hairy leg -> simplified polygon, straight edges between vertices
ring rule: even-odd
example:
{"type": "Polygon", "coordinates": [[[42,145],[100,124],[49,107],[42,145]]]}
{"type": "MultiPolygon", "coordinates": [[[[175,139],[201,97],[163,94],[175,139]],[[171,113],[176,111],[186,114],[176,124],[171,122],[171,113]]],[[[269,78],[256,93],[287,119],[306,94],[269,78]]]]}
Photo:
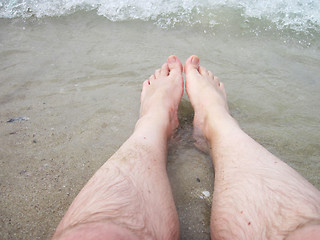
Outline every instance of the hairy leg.
{"type": "Polygon", "coordinates": [[[141,95],[141,103],[140,118],[137,123],[133,134],[109,160],[101,167],[84,187],[75,199],[57,228],[54,238],[61,239],[77,239],[81,236],[86,239],[132,239],[179,239],[179,226],[177,213],[166,171],[167,151],[167,140],[178,126],[177,109],[183,93],[182,64],[175,56],[170,56],[165,64],[143,83],[143,89],[141,95]]]}
{"type": "Polygon", "coordinates": [[[205,144],[209,148],[215,169],[215,184],[211,220],[211,235],[213,239],[283,239],[297,232],[310,227],[309,223],[317,222],[311,226],[319,232],[320,206],[320,192],[300,175],[285,163],[273,155],[242,131],[237,123],[229,113],[224,86],[211,72],[200,66],[198,57],[192,55],[186,62],[185,66],[186,82],[186,90],[195,111],[194,126],[194,136],[199,144],[205,144]]]}

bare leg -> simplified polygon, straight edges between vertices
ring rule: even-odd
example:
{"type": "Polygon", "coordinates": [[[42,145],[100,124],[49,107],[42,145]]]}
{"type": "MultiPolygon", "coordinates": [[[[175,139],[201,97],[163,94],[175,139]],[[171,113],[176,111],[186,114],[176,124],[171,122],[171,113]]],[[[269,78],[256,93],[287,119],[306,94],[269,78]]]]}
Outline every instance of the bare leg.
{"type": "Polygon", "coordinates": [[[81,191],[75,199],[57,228],[54,238],[61,239],[114,239],[179,239],[179,226],[177,213],[166,171],[167,151],[167,142],[172,133],[178,127],[177,109],[183,93],[182,65],[175,56],[170,56],[165,64],[143,83],[143,88],[141,96],[141,103],[140,118],[137,123],[133,134],[121,147],[94,175],[81,191]]]}
{"type": "Polygon", "coordinates": [[[300,239],[293,236],[298,233],[308,237],[305,233],[313,234],[310,239],[317,239],[313,236],[320,236],[319,220],[320,216],[320,192],[289,166],[274,156],[242,131],[236,122],[229,113],[224,86],[212,73],[199,65],[199,59],[195,56],[191,56],[186,62],[185,66],[186,82],[186,90],[195,111],[194,126],[194,136],[198,143],[208,142],[215,170],[215,184],[211,217],[211,239],[285,239],[300,239]]]}

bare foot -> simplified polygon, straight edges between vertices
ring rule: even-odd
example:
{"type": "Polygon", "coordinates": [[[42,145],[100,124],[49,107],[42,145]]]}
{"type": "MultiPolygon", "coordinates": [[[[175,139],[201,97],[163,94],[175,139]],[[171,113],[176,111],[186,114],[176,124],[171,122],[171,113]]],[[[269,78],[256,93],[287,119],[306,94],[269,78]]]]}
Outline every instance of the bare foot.
{"type": "Polygon", "coordinates": [[[141,95],[141,100],[140,119],[137,124],[139,127],[141,120],[152,120],[153,129],[157,126],[165,127],[167,137],[170,137],[172,133],[179,125],[177,113],[179,104],[183,93],[183,88],[182,65],[178,58],[172,55],[168,57],[167,61],[168,62],[162,65],[161,69],[156,70],[154,74],[150,76],[148,80],[143,83],[143,87],[141,95]]]}
{"type": "Polygon", "coordinates": [[[212,72],[201,66],[199,66],[199,57],[192,55],[194,56],[189,57],[185,64],[186,86],[186,91],[193,106],[195,112],[194,121],[194,130],[193,134],[196,141],[196,146],[201,150],[208,152],[209,143],[207,142],[213,140],[212,138],[217,134],[217,130],[215,126],[223,127],[228,123],[236,124],[235,120],[230,116],[227,101],[224,85],[219,81],[218,77],[214,76],[212,72]]]}

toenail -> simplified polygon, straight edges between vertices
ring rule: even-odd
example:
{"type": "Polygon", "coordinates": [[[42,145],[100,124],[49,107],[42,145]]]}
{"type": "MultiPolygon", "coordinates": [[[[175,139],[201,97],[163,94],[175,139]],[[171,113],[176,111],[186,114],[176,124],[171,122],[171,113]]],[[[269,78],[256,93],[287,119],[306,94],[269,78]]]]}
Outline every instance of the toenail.
{"type": "Polygon", "coordinates": [[[170,56],[168,59],[168,63],[172,63],[176,62],[176,57],[174,56],[170,56]]]}
{"type": "Polygon", "coordinates": [[[191,62],[196,65],[200,64],[199,63],[199,58],[195,56],[193,58],[192,56],[191,62]]]}

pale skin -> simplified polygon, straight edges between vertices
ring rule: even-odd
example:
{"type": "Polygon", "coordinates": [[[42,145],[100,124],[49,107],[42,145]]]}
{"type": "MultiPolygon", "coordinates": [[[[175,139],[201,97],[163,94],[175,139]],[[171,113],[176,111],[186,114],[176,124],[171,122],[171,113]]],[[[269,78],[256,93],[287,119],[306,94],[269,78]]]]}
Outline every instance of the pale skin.
{"type": "MultiPolygon", "coordinates": [[[[270,153],[241,130],[239,126],[229,113],[224,85],[209,71],[199,65],[199,57],[192,56],[185,62],[185,88],[195,111],[194,124],[194,137],[199,148],[210,150],[215,170],[215,177],[211,219],[211,239],[320,239],[320,192],[290,167],[270,153]]],[[[72,203],[54,234],[53,239],[179,239],[179,221],[166,170],[168,140],[178,126],[177,111],[183,92],[182,64],[176,56],[170,56],[164,65],[142,84],[140,116],[132,135],[120,148],[95,174],[84,187],[72,203]]]]}

